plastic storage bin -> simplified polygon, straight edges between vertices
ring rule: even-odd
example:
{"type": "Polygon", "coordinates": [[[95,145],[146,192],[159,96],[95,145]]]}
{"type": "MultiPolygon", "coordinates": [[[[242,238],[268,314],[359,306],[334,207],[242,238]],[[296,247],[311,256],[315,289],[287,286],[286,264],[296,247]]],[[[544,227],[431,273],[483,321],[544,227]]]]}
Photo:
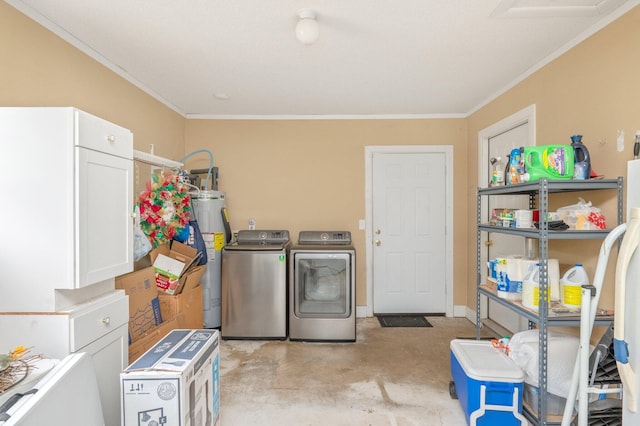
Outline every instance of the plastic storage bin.
{"type": "Polygon", "coordinates": [[[524,425],[528,424],[522,413],[524,373],[503,351],[495,348],[488,341],[455,339],[450,342],[451,371],[455,387],[455,391],[465,414],[468,426],[518,425],[524,425]]]}
{"type": "MultiPolygon", "coordinates": [[[[563,415],[567,399],[550,393],[547,393],[546,403],[547,402],[547,416],[561,416],[563,415]]],[[[531,408],[532,413],[537,416],[538,414],[538,404],[540,393],[540,388],[527,384],[525,384],[525,388],[524,399],[531,408]]]]}

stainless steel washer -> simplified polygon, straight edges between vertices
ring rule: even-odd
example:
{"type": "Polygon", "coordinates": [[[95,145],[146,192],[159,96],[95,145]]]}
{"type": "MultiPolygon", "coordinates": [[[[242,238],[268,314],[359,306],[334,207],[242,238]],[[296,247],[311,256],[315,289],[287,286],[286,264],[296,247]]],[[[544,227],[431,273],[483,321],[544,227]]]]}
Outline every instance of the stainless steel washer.
{"type": "Polygon", "coordinates": [[[297,246],[292,247],[289,253],[289,340],[318,341],[356,341],[355,321],[355,250],[351,245],[351,236],[349,231],[300,231],[297,246]]]}
{"type": "Polygon", "coordinates": [[[223,339],[276,339],[283,340],[287,338],[287,254],[290,244],[288,230],[240,230],[238,234],[236,243],[224,247],[222,253],[222,280],[221,284],[222,302],[221,335],[223,339]]]}

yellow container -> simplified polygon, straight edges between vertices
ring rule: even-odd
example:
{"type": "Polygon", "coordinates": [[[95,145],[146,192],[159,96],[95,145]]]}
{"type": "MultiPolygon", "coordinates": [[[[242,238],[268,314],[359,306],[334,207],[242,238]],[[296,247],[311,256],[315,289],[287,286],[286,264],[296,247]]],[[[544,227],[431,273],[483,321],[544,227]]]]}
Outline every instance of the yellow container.
{"type": "MultiPolygon", "coordinates": [[[[537,312],[539,309],[540,293],[539,280],[539,265],[536,266],[527,276],[523,281],[522,298],[522,305],[537,312]]],[[[548,285],[547,290],[547,301],[550,306],[550,288],[548,285]]]]}
{"type": "Polygon", "coordinates": [[[560,281],[561,293],[561,301],[562,305],[568,308],[577,309],[581,308],[581,289],[583,285],[589,285],[589,278],[587,273],[581,264],[576,264],[575,266],[568,270],[560,281]]]}

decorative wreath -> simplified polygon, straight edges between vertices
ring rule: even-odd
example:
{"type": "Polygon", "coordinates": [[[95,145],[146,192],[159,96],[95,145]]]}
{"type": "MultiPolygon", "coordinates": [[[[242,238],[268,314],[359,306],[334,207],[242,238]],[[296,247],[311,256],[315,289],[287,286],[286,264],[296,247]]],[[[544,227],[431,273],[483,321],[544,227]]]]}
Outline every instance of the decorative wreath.
{"type": "Polygon", "coordinates": [[[152,182],[147,182],[145,190],[140,194],[138,204],[140,211],[140,227],[154,247],[170,242],[173,238],[187,227],[189,223],[191,207],[191,201],[188,191],[188,186],[182,183],[178,176],[169,171],[164,171],[152,175],[152,182]]]}
{"type": "Polygon", "coordinates": [[[0,395],[13,386],[21,382],[28,374],[30,370],[34,368],[35,361],[42,359],[42,355],[28,355],[30,349],[23,346],[17,346],[12,351],[7,354],[0,354],[0,395]]]}

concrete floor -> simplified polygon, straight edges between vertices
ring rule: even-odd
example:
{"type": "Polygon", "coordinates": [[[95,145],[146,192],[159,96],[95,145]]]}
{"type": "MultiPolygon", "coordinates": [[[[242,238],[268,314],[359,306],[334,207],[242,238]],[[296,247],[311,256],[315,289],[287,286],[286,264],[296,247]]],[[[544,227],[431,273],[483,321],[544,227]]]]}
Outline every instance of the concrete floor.
{"type": "Polygon", "coordinates": [[[459,401],[451,399],[449,393],[450,371],[449,342],[456,337],[475,337],[475,326],[467,320],[460,318],[429,317],[432,328],[381,328],[376,318],[357,318],[357,341],[353,343],[315,343],[280,341],[251,341],[237,340],[221,341],[221,425],[228,426],[262,425],[383,426],[389,425],[452,426],[467,424],[459,401]]]}

